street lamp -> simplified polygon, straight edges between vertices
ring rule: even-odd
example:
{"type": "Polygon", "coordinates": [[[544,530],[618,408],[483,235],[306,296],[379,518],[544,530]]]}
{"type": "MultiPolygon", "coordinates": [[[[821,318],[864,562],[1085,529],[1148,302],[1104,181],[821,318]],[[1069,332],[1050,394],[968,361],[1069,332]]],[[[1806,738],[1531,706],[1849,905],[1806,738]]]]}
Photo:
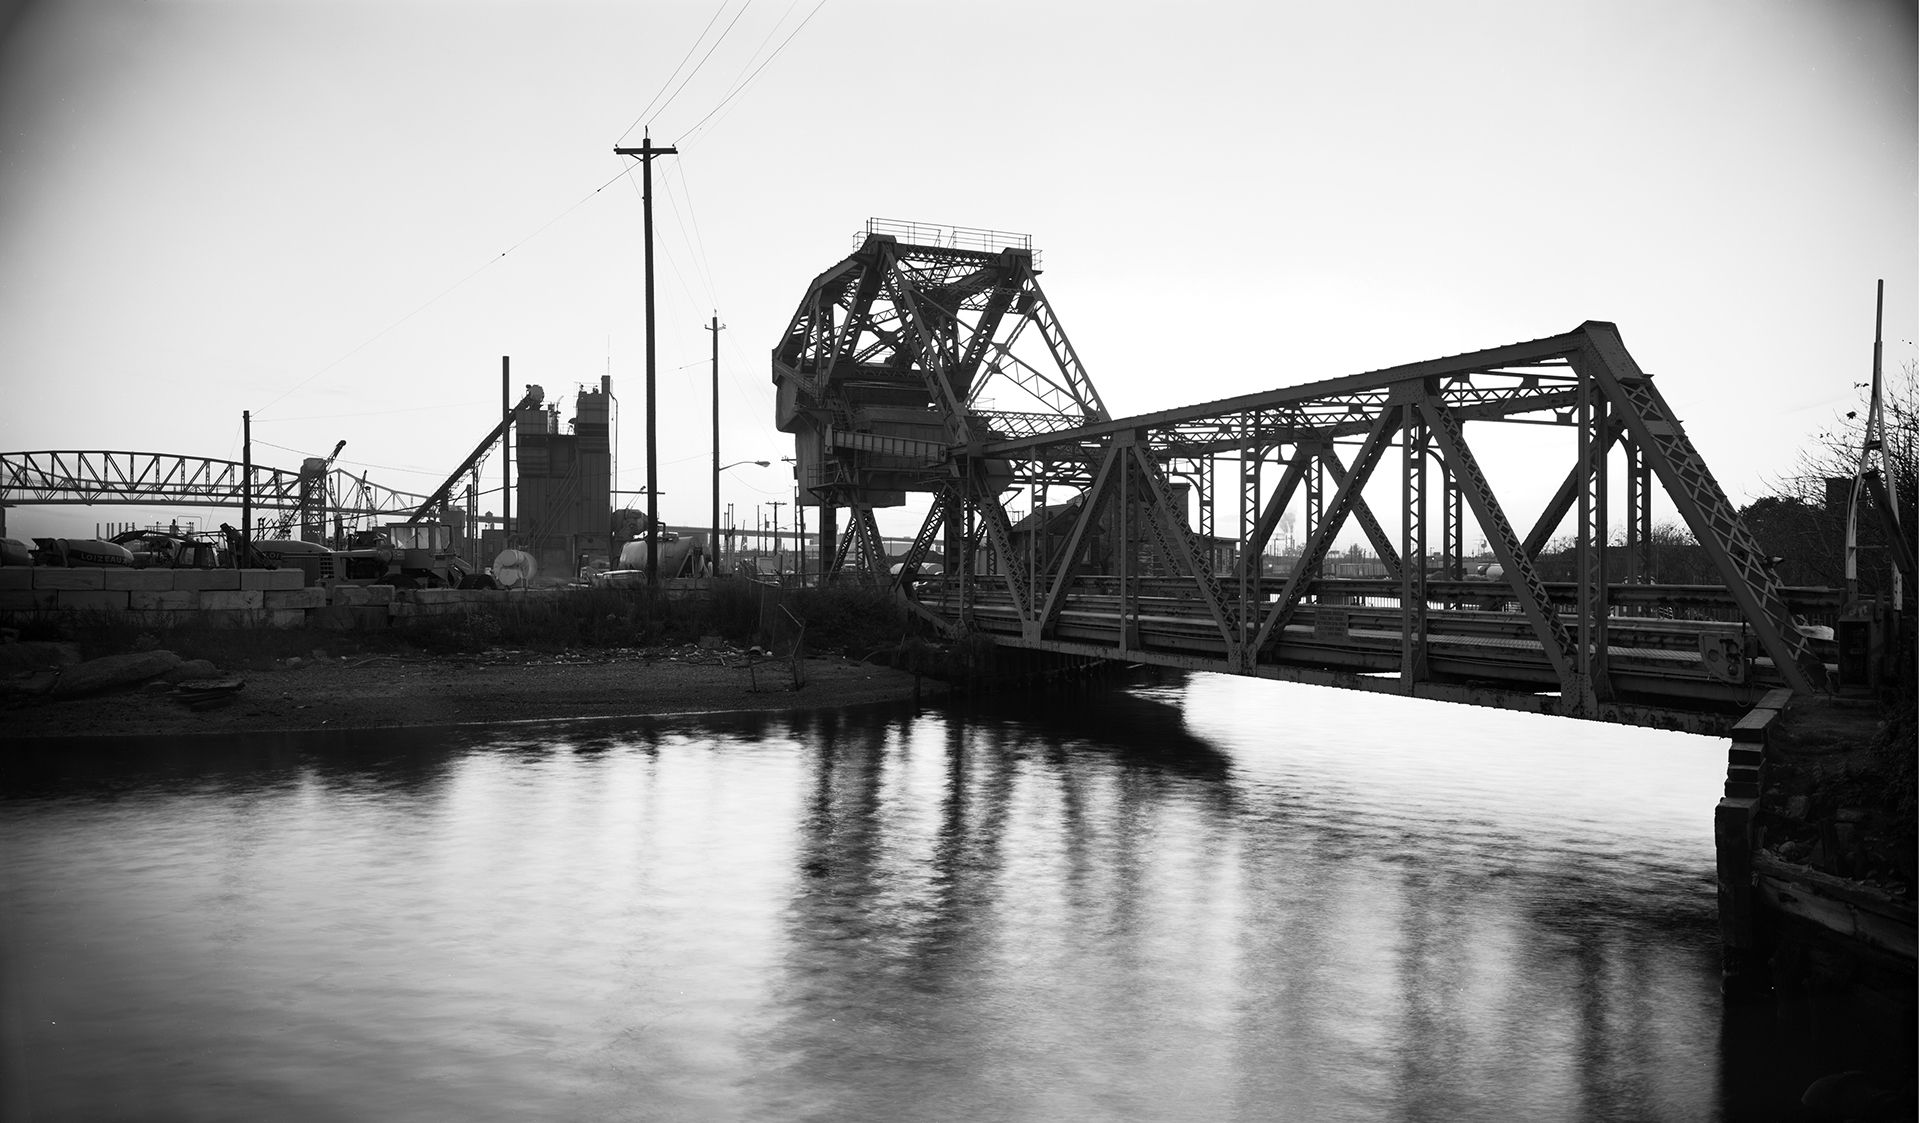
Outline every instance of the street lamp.
{"type": "Polygon", "coordinates": [[[763,460],[742,460],[721,466],[716,466],[713,472],[711,523],[710,531],[713,554],[713,571],[715,576],[719,575],[721,558],[719,508],[719,476],[722,471],[743,465],[750,464],[762,467],[768,467],[770,462],[763,460]]]}

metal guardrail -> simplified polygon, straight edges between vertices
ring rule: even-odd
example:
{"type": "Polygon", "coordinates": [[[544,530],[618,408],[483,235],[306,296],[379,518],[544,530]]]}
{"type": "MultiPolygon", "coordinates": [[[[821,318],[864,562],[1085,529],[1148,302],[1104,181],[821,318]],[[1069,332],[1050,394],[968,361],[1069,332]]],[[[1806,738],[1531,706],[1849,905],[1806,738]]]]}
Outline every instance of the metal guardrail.
{"type": "MultiPolygon", "coordinates": [[[[879,234],[891,236],[905,244],[996,253],[1006,249],[1017,249],[1033,253],[1032,237],[1028,234],[987,229],[871,217],[862,231],[853,235],[853,248],[858,249],[870,235],[879,234]]],[[[1036,252],[1035,262],[1037,268],[1039,258],[1036,252]]]]}

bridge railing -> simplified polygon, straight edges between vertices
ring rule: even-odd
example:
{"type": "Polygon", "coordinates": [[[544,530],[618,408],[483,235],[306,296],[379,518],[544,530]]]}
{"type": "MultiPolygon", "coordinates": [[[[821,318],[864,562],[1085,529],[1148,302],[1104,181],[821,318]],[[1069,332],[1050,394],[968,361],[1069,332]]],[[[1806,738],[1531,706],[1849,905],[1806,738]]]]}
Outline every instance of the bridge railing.
{"type": "Polygon", "coordinates": [[[997,253],[1005,249],[1018,249],[1032,252],[1032,238],[1030,234],[881,218],[869,218],[863,231],[854,235],[853,246],[857,250],[871,234],[889,235],[907,244],[997,253]]]}

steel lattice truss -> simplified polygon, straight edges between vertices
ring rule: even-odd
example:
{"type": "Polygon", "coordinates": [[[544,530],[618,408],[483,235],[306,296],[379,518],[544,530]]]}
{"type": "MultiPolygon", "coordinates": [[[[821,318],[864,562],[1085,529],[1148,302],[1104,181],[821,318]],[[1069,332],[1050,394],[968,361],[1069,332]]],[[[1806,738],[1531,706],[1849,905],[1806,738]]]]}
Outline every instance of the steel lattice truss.
{"type": "Polygon", "coordinates": [[[837,505],[892,505],[908,490],[929,490],[949,447],[1013,436],[1041,434],[1077,427],[1108,416],[1038,283],[1033,255],[1022,236],[1005,236],[1012,244],[997,250],[903,243],[873,222],[858,250],[815,279],[773,355],[773,378],[779,388],[777,424],[797,436],[802,477],[813,497],[837,505]]]}
{"type": "Polygon", "coordinates": [[[910,245],[870,235],[855,254],[815,280],[773,358],[782,428],[792,433],[815,501],[853,510],[863,575],[884,579],[871,512],[913,491],[933,493],[931,508],[893,583],[944,629],[992,633],[999,643],[1664,725],[1678,709],[1749,704],[1766,688],[1823,689],[1826,672],[1795,625],[1796,591],[1785,591],[1672,412],[1608,323],[1590,322],[1561,336],[1121,419],[1110,419],[1035,283],[1029,255],[910,245]],[[1575,453],[1550,470],[1562,483],[1530,525],[1517,525],[1482,467],[1475,434],[1505,425],[1563,426],[1575,453]],[[1651,586],[1651,494],[1656,480],[1714,565],[1723,585],[1691,593],[1651,586]],[[1353,526],[1365,534],[1387,572],[1386,580],[1342,582],[1323,573],[1334,539],[1353,526]],[[1305,538],[1290,573],[1276,579],[1259,562],[1290,506],[1305,510],[1305,538]],[[1542,548],[1572,515],[1576,581],[1549,585],[1537,571],[1542,548]],[[1465,535],[1477,529],[1500,566],[1495,581],[1464,580],[1465,535]],[[1041,408],[981,408],[996,381],[1026,392],[1041,408]],[[1713,624],[1668,619],[1687,597],[1724,609],[1713,624]],[[1009,357],[1024,331],[1041,336],[1050,364],[1009,357]],[[915,581],[924,559],[943,542],[946,579],[915,581]],[[1608,551],[1608,528],[1624,521],[1627,563],[1608,551]],[[1005,503],[1023,497],[1030,515],[1016,527],[1005,503]]]}
{"type": "Polygon", "coordinates": [[[23,505],[46,504],[97,504],[146,505],[170,503],[241,508],[250,489],[252,507],[264,511],[313,512],[321,510],[344,516],[397,516],[409,514],[423,503],[423,497],[386,489],[336,468],[326,473],[324,490],[315,477],[256,464],[249,470],[240,462],[151,452],[45,450],[0,453],[0,503],[23,505]]]}

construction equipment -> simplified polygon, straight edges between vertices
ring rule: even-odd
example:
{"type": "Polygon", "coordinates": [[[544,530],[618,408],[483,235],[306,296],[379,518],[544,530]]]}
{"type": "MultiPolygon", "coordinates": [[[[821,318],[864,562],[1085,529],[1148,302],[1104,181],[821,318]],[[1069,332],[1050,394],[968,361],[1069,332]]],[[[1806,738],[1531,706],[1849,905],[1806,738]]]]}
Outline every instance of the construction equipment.
{"type": "Polygon", "coordinates": [[[43,566],[78,568],[106,568],[133,567],[134,561],[132,553],[123,546],[98,539],[89,540],[35,537],[33,541],[36,547],[32,552],[32,564],[43,566]]]}
{"type": "Polygon", "coordinates": [[[110,541],[127,549],[132,555],[135,568],[215,569],[224,567],[218,544],[207,536],[187,531],[153,528],[141,530],[129,530],[113,536],[110,541]]]}
{"type": "Polygon", "coordinates": [[[452,551],[452,528],[442,524],[399,523],[352,535],[346,549],[331,549],[321,544],[292,539],[265,540],[255,543],[255,550],[274,565],[302,569],[309,587],[342,584],[386,584],[401,588],[447,588],[484,589],[498,587],[493,577],[476,569],[452,551]]]}

